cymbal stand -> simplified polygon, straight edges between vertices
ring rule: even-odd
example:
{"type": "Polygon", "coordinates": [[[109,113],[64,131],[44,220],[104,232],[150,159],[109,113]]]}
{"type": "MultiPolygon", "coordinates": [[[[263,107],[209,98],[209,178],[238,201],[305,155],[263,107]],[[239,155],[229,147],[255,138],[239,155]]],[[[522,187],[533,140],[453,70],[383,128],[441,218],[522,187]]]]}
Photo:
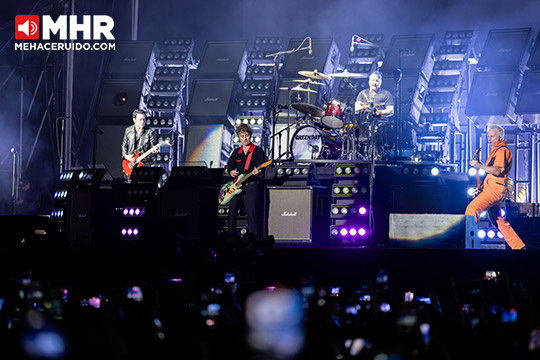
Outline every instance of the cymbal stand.
{"type": "Polygon", "coordinates": [[[369,112],[367,116],[369,124],[368,136],[370,134],[370,154],[369,159],[370,163],[369,178],[369,212],[368,216],[369,236],[369,242],[372,246],[374,242],[373,232],[374,234],[374,226],[373,203],[373,190],[375,179],[375,140],[377,128],[376,127],[376,119],[377,117],[375,108],[373,102],[370,105],[369,112]]]}
{"type": "MultiPolygon", "coordinates": [[[[282,55],[292,54],[293,53],[304,50],[308,50],[311,51],[311,39],[308,35],[308,37],[304,38],[298,47],[290,50],[281,51],[274,53],[266,55],[267,58],[273,58],[273,71],[274,93],[273,92],[274,100],[273,98],[272,119],[273,123],[272,126],[272,134],[275,134],[276,130],[276,126],[278,114],[277,110],[278,94],[278,85],[277,62],[278,58],[282,55]],[[302,47],[307,40],[309,40],[309,45],[302,47]]],[[[272,141],[272,145],[270,153],[273,154],[274,152],[275,143],[276,142],[272,141]]],[[[289,150],[287,145],[287,158],[291,157],[290,156],[289,150]]],[[[290,93],[288,102],[290,103],[290,93]]],[[[289,132],[287,137],[289,138],[289,132]]]]}

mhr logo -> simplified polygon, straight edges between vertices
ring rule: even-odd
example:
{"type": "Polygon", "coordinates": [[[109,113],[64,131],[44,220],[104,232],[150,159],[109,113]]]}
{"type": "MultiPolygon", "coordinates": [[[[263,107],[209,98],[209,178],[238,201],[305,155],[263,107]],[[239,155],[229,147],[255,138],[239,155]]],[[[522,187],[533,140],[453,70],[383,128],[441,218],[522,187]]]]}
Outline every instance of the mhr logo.
{"type": "MultiPolygon", "coordinates": [[[[82,22],[78,22],[78,16],[74,15],[62,15],[55,21],[48,15],[43,15],[42,18],[41,28],[42,40],[51,40],[51,35],[58,35],[59,40],[78,40],[78,32],[82,32],[83,40],[101,40],[102,36],[109,40],[115,40],[111,30],[114,28],[114,21],[110,16],[102,15],[86,15],[82,16],[82,22]]],[[[18,40],[40,40],[40,17],[33,15],[22,16],[16,16],[15,23],[15,38],[18,40]]]]}

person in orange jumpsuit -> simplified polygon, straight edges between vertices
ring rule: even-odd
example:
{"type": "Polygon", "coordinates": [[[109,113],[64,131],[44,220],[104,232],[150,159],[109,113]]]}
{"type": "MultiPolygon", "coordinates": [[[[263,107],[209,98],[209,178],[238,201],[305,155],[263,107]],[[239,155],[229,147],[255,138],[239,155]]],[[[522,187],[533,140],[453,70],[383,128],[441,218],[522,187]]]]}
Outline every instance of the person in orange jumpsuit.
{"type": "Polygon", "coordinates": [[[512,154],[506,145],[508,143],[504,139],[504,129],[496,125],[490,125],[488,129],[487,137],[491,150],[490,154],[487,160],[487,164],[482,164],[477,159],[470,161],[470,165],[478,169],[482,169],[486,172],[486,176],[483,182],[481,191],[469,204],[465,213],[469,222],[474,221],[474,227],[478,221],[479,213],[487,210],[492,223],[496,224],[499,230],[502,234],[507,244],[514,250],[524,250],[526,246],[510,225],[501,215],[501,204],[505,197],[506,193],[506,181],[512,165],[512,154]]]}

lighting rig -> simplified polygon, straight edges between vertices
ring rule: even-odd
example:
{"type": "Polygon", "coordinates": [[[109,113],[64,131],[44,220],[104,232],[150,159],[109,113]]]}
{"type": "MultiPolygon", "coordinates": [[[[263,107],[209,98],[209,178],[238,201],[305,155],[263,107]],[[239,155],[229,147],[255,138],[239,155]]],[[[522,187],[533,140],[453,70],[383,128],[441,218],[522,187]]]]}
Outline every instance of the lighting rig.
{"type": "Polygon", "coordinates": [[[146,125],[154,130],[160,139],[168,139],[168,146],[160,146],[160,153],[156,157],[156,165],[162,167],[168,171],[182,159],[183,142],[185,130],[185,109],[188,96],[189,70],[195,69],[192,53],[195,41],[191,38],[171,38],[159,43],[159,54],[153,59],[154,71],[150,76],[151,80],[150,91],[146,101],[146,108],[152,113],[147,118],[146,125]]]}
{"type": "Polygon", "coordinates": [[[368,162],[357,162],[359,163],[336,164],[334,171],[335,182],[332,186],[332,203],[330,211],[331,222],[330,229],[330,240],[335,242],[337,241],[343,244],[350,244],[356,246],[368,245],[370,236],[369,219],[370,214],[369,169],[370,166],[368,162]]]}
{"type": "MultiPolygon", "coordinates": [[[[467,74],[469,67],[469,59],[473,55],[476,33],[472,30],[464,30],[462,31],[446,31],[443,42],[435,53],[435,62],[433,66],[433,72],[428,84],[428,91],[424,103],[426,113],[421,114],[418,124],[420,128],[417,132],[417,143],[420,151],[437,155],[436,160],[455,163],[458,159],[457,152],[465,149],[465,139],[462,134],[467,132],[467,124],[459,125],[459,101],[463,93],[467,88],[467,74]]],[[[461,158],[467,157],[462,153],[461,158]]]]}
{"type": "MultiPolygon", "coordinates": [[[[248,57],[248,66],[246,70],[245,79],[241,86],[242,92],[238,101],[239,105],[238,115],[235,119],[235,125],[248,121],[254,130],[253,139],[261,139],[258,143],[254,141],[255,144],[260,146],[265,150],[269,149],[270,117],[270,110],[274,93],[273,76],[273,58],[267,55],[283,50],[284,42],[284,37],[259,36],[255,38],[253,46],[249,52],[248,57]]],[[[278,57],[278,70],[281,66],[283,57],[278,57]]]]}

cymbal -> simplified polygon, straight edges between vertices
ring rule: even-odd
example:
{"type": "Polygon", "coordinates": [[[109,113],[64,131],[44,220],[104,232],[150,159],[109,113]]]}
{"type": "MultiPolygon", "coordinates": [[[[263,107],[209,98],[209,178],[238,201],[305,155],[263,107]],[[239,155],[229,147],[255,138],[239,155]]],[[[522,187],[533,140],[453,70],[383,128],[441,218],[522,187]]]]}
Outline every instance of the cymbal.
{"type": "Polygon", "coordinates": [[[324,113],[323,109],[320,108],[314,105],[307,103],[294,103],[290,105],[296,110],[303,113],[308,114],[314,117],[321,117],[324,113]]]}
{"type": "Polygon", "coordinates": [[[331,77],[323,73],[320,73],[316,70],[312,71],[298,71],[298,75],[299,74],[303,76],[318,80],[331,80],[331,77]]]}
{"type": "Polygon", "coordinates": [[[350,78],[361,78],[368,77],[364,74],[358,73],[351,73],[346,70],[340,73],[335,73],[329,74],[327,75],[333,77],[350,78]]]}
{"type": "Polygon", "coordinates": [[[304,83],[309,83],[311,85],[324,85],[324,84],[319,82],[313,81],[309,79],[304,79],[306,80],[293,80],[293,82],[304,83]]]}
{"type": "Polygon", "coordinates": [[[318,91],[307,88],[303,88],[299,85],[290,89],[292,90],[290,91],[298,91],[303,92],[318,93],[316,92],[318,91]]]}

